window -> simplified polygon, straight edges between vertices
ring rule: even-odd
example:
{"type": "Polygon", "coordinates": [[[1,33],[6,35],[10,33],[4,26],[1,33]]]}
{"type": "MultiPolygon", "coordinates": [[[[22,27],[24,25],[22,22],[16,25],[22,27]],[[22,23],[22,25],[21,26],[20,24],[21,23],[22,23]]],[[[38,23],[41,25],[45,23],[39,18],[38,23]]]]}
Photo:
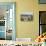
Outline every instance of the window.
{"type": "Polygon", "coordinates": [[[39,3],[42,4],[46,4],[46,0],[39,0],[39,3]]]}
{"type": "Polygon", "coordinates": [[[10,3],[6,2],[2,2],[4,3],[0,3],[0,40],[15,40],[15,3],[14,3],[10,2],[12,3],[8,2],[10,3]]]}
{"type": "Polygon", "coordinates": [[[39,35],[46,32],[46,11],[40,11],[39,14],[39,27],[40,31],[39,29],[39,35]]]}

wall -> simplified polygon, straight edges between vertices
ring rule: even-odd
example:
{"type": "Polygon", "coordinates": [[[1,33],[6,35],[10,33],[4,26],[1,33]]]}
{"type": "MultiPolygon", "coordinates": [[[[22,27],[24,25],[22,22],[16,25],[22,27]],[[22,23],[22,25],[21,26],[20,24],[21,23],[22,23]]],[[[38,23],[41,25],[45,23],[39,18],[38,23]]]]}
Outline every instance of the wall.
{"type": "Polygon", "coordinates": [[[17,29],[18,27],[17,32],[17,37],[19,38],[23,37],[21,38],[26,38],[24,37],[29,38],[34,37],[32,35],[34,34],[31,32],[34,32],[34,20],[30,22],[21,22],[20,18],[20,14],[23,12],[29,11],[27,12],[33,12],[33,6],[34,8],[33,4],[34,6],[33,1],[34,0],[19,0],[15,3],[17,3],[17,7],[18,9],[17,14],[18,12],[17,16],[18,14],[17,19],[17,29]]]}
{"type": "Polygon", "coordinates": [[[45,10],[46,9],[46,5],[40,5],[38,4],[38,0],[2,0],[4,1],[0,1],[1,2],[16,2],[16,37],[19,38],[26,38],[24,37],[29,38],[36,38],[38,36],[39,32],[39,10],[45,10]],[[21,22],[20,18],[20,14],[23,12],[27,12],[25,11],[32,12],[33,12],[33,21],[29,22],[21,22]]]}
{"type": "Polygon", "coordinates": [[[39,6],[39,10],[42,11],[46,11],[46,4],[40,4],[39,6]]]}
{"type": "Polygon", "coordinates": [[[36,0],[17,0],[16,4],[17,2],[17,13],[18,13],[16,17],[17,17],[17,38],[26,38],[24,37],[29,38],[36,38],[38,36],[39,28],[39,20],[38,16],[39,18],[38,14],[39,16],[38,11],[39,11],[38,6],[38,1],[36,0]],[[25,11],[32,12],[33,12],[33,21],[29,22],[21,22],[20,19],[20,14],[23,12],[27,12],[25,11]]]}

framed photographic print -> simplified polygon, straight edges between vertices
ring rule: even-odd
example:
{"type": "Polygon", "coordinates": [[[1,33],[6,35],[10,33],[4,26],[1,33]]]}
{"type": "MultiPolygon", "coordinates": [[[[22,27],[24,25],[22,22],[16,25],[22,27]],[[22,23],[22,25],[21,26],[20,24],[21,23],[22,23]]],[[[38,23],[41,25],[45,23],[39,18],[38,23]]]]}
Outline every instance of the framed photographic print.
{"type": "Polygon", "coordinates": [[[33,15],[30,13],[24,13],[22,14],[21,15],[21,21],[25,21],[26,22],[34,20],[33,19],[33,15]]]}
{"type": "Polygon", "coordinates": [[[46,0],[39,0],[39,4],[46,4],[46,0]]]}

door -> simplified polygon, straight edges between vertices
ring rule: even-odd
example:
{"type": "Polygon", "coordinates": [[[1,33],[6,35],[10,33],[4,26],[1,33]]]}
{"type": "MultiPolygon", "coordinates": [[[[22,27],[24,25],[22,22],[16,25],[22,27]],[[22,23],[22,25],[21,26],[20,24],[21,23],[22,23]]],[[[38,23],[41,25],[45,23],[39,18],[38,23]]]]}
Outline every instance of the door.
{"type": "MultiPolygon", "coordinates": [[[[9,2],[10,3],[6,2],[2,2],[4,3],[0,3],[0,23],[3,19],[4,22],[5,20],[4,25],[5,26],[1,29],[4,30],[0,32],[0,36],[2,36],[0,40],[2,39],[2,41],[4,37],[5,40],[15,40],[15,28],[16,30],[15,23],[15,3],[9,2]],[[2,18],[1,19],[1,17],[2,17],[2,18]],[[4,32],[3,33],[3,31],[4,31],[4,32]],[[2,32],[2,33],[1,34],[1,32],[2,32]]],[[[0,24],[0,25],[1,25],[2,24],[0,24]]],[[[0,28],[1,28],[1,27],[0,26],[0,28]]]]}
{"type": "Polygon", "coordinates": [[[39,14],[39,34],[42,34],[46,32],[46,11],[40,11],[39,14]]]}

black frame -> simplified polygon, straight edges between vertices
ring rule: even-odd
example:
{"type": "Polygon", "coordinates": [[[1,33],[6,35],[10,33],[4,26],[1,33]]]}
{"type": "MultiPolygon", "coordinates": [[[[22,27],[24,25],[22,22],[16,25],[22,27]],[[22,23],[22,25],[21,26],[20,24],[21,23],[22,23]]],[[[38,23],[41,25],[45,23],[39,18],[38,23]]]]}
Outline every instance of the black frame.
{"type": "Polygon", "coordinates": [[[33,21],[33,15],[29,15],[25,14],[27,15],[21,14],[20,18],[21,16],[20,20],[23,21],[28,22],[33,21]],[[24,19],[24,17],[25,17],[25,18],[24,19]]]}
{"type": "MultiPolygon", "coordinates": [[[[40,14],[39,16],[39,37],[40,35],[40,14]]],[[[40,13],[40,12],[39,11],[39,13],[40,13]]]]}

